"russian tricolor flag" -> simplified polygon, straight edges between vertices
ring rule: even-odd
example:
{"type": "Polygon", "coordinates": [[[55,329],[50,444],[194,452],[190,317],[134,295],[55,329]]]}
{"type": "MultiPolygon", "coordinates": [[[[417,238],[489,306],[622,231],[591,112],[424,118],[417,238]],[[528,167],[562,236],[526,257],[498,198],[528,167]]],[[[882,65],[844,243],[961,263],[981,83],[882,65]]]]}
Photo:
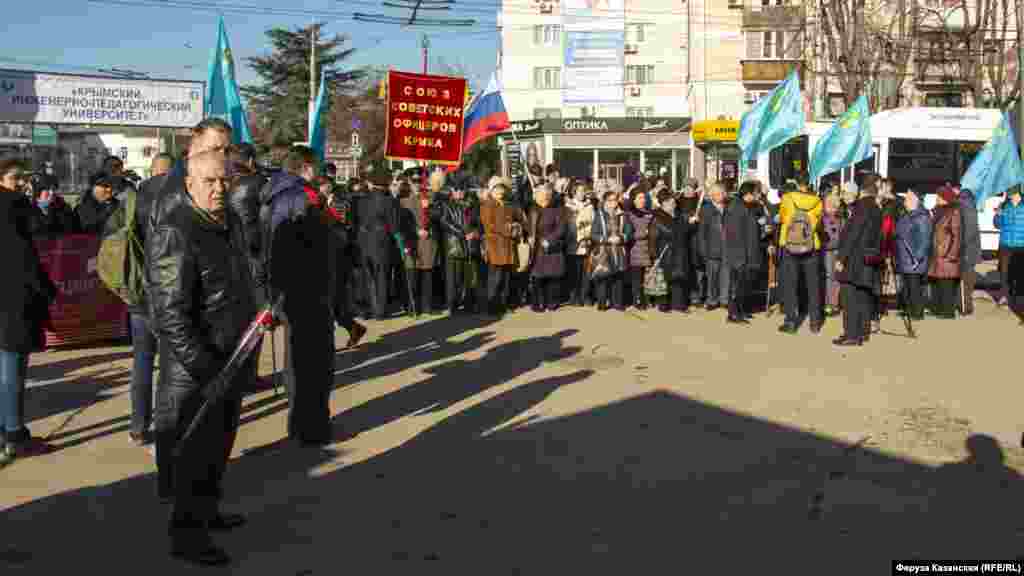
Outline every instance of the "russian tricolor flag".
{"type": "Polygon", "coordinates": [[[493,73],[485,92],[478,97],[466,114],[464,122],[464,142],[463,149],[464,153],[478,142],[492,136],[503,132],[511,126],[502,98],[500,86],[497,75],[493,73]]]}

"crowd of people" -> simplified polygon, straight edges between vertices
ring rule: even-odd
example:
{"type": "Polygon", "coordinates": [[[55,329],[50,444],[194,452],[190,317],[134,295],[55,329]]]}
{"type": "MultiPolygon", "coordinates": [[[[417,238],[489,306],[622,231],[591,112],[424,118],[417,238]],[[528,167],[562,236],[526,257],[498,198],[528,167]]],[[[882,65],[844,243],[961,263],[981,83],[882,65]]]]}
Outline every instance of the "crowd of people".
{"type": "MultiPolygon", "coordinates": [[[[185,433],[246,327],[260,309],[281,301],[278,323],[285,329],[285,378],[289,401],[288,436],[300,445],[319,446],[333,441],[328,402],[334,376],[335,324],[349,331],[348,346],[357,346],[368,330],[356,317],[381,321],[395,314],[485,314],[496,318],[527,305],[536,314],[550,314],[563,306],[593,307],[602,312],[652,308],[671,315],[722,309],[727,323],[741,327],[780,298],[784,317],[780,332],[795,335],[806,319],[811,333],[818,334],[829,317],[843,314],[843,334],[833,342],[840,347],[867,343],[879,318],[894,304],[910,320],[970,315],[981,248],[973,194],[948,185],[938,189],[936,209],[928,211],[915,193],[893,194],[893,182],[868,174],[856,185],[813,190],[807,182],[787,181],[779,203],[771,203],[761,182],[688,184],[677,193],[657,178],[643,178],[626,187],[612,181],[583,182],[561,177],[556,166],[529,171],[519,183],[497,175],[480,187],[458,174],[417,170],[337,185],[332,165],[321,166],[310,148],[292,147],[278,171],[259,170],[253,145],[231,145],[231,126],[210,118],[199,124],[181,161],[163,154],[153,159],[151,179],[136,183],[124,177],[120,159],[109,158],[72,211],[56,194],[53,181],[26,173],[18,160],[0,160],[0,245],[14,272],[0,282],[0,465],[45,449],[25,427],[24,396],[29,354],[42,347],[41,332],[56,291],[34,249],[33,236],[78,232],[109,236],[126,227],[128,205],[135,208],[133,234],[144,248],[145,294],[129,308],[133,343],[131,440],[141,445],[155,444],[159,496],[170,504],[171,554],[201,565],[223,564],[230,560],[209,534],[241,527],[245,518],[221,511],[222,481],[240,420],[241,397],[256,381],[256,358],[249,358],[233,377],[229,391],[186,440],[185,433]],[[154,408],[153,374],[157,357],[160,361],[154,408]]],[[[1007,304],[1024,325],[1024,210],[1019,189],[1013,189],[997,213],[1003,286],[1007,304]]]]}

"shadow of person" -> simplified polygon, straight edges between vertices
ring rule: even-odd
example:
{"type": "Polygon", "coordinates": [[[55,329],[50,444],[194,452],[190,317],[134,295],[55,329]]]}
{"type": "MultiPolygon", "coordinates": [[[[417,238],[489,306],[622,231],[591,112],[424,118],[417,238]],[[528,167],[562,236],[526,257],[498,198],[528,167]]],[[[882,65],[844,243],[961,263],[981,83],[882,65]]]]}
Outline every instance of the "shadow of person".
{"type": "Polygon", "coordinates": [[[977,521],[989,527],[997,524],[1012,528],[1024,526],[1017,518],[1019,514],[1015,506],[1008,505],[1019,500],[1022,476],[1006,464],[1004,452],[996,439],[988,435],[974,434],[966,439],[966,448],[969,454],[963,461],[943,465],[936,470],[937,476],[936,488],[944,497],[937,501],[941,512],[954,515],[957,522],[977,521]]]}
{"type": "Polygon", "coordinates": [[[581,351],[581,347],[564,347],[563,340],[577,333],[576,329],[567,329],[548,336],[531,337],[502,344],[486,351],[483,357],[469,361],[456,359],[426,369],[429,378],[354,407],[335,416],[336,439],[344,439],[389,423],[416,412],[438,412],[496,386],[512,380],[530,372],[546,362],[556,362],[572,357],[581,351]]]}

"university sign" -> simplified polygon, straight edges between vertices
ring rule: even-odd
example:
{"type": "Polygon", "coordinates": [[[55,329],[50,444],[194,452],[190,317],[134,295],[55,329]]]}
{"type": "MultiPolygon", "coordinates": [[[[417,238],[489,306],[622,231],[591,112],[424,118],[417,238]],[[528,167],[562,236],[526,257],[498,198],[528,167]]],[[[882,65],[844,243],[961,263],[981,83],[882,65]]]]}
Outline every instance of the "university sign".
{"type": "Polygon", "coordinates": [[[13,70],[0,70],[0,122],[51,124],[81,124],[184,128],[191,128],[203,119],[203,82],[124,79],[82,75],[58,74],[13,70]]]}

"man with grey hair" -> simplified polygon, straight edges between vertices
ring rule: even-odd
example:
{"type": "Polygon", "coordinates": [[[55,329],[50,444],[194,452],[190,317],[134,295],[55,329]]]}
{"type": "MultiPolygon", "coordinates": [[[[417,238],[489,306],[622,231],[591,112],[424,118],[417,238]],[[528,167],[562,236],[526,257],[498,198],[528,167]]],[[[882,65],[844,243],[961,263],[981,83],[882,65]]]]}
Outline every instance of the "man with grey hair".
{"type": "Polygon", "coordinates": [[[724,222],[727,200],[725,186],[717,182],[708,186],[709,198],[699,209],[699,226],[697,236],[698,252],[705,265],[705,275],[707,288],[706,309],[711,310],[728,306],[731,286],[731,276],[723,266],[725,251],[725,239],[724,222]]]}
{"type": "MultiPolygon", "coordinates": [[[[153,227],[146,243],[148,290],[162,357],[156,415],[158,481],[161,494],[172,501],[169,529],[172,555],[199,565],[222,565],[231,561],[225,552],[213,543],[209,532],[234,529],[245,522],[240,515],[224,515],[218,510],[224,471],[228,460],[227,445],[236,407],[234,401],[223,401],[206,415],[190,438],[180,443],[213,382],[257,311],[248,288],[252,281],[244,252],[230,232],[238,227],[233,212],[225,208],[228,185],[227,156],[221,151],[208,151],[188,158],[187,177],[167,181],[171,188],[156,201],[152,216],[153,227]]],[[[239,391],[253,384],[255,357],[239,370],[231,388],[239,391]]]]}

